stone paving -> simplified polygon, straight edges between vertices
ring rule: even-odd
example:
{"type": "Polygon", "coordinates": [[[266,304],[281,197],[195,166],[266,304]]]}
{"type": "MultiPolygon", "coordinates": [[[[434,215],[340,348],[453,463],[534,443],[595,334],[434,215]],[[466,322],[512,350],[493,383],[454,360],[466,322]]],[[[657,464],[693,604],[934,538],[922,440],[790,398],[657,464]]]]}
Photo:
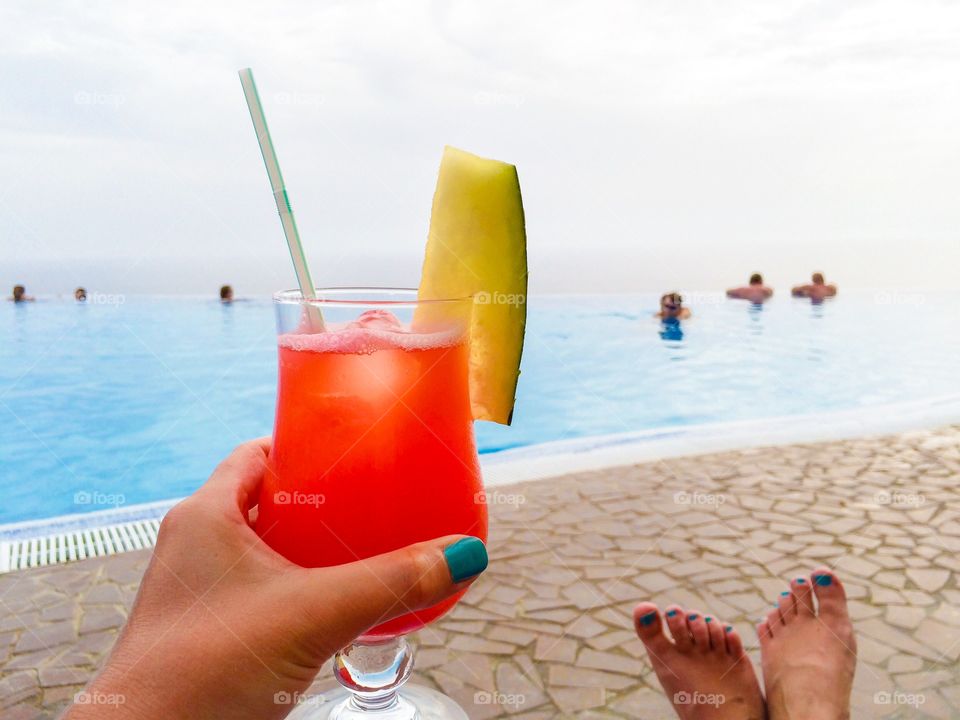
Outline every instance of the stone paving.
{"type": "MultiPolygon", "coordinates": [[[[752,649],[757,644],[753,624],[770,609],[786,578],[825,562],[845,577],[859,645],[853,717],[960,717],[960,559],[960,427],[888,437],[721,453],[583,473],[491,490],[491,567],[452,613],[416,636],[419,647],[415,680],[446,692],[460,702],[471,718],[674,718],[630,625],[630,611],[637,600],[671,601],[708,611],[738,626],[752,649]]],[[[148,556],[142,552],[0,576],[0,713],[5,720],[53,717],[86,681],[108,651],[129,607],[148,556]]],[[[331,684],[325,673],[316,688],[331,684]]]]}

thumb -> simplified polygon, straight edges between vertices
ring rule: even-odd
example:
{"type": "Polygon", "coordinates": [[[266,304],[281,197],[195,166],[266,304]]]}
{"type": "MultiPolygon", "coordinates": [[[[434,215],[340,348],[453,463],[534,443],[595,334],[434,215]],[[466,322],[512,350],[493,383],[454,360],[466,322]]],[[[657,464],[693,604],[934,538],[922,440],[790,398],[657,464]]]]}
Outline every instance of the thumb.
{"type": "Polygon", "coordinates": [[[475,536],[452,535],[408,546],[401,549],[344,565],[310,571],[312,586],[306,597],[309,603],[319,603],[310,614],[320,622],[321,627],[316,629],[324,636],[324,643],[335,649],[345,646],[371,627],[413,611],[425,609],[467,588],[487,568],[488,558],[484,543],[475,536]]]}

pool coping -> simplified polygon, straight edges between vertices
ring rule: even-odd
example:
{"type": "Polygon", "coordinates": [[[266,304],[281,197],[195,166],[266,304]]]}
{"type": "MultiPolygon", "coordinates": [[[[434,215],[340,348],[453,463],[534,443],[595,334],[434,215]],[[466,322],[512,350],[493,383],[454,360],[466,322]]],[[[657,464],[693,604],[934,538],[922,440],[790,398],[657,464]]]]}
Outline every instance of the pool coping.
{"type": "MultiPolygon", "coordinates": [[[[878,405],[850,410],[652,429],[549,442],[480,455],[480,463],[486,489],[580,472],[630,465],[664,459],[762,447],[838,440],[932,429],[960,422],[960,393],[924,400],[878,405]]],[[[88,512],[0,524],[0,543],[106,527],[136,521],[161,519],[171,507],[183,498],[178,498],[88,512]]]]}

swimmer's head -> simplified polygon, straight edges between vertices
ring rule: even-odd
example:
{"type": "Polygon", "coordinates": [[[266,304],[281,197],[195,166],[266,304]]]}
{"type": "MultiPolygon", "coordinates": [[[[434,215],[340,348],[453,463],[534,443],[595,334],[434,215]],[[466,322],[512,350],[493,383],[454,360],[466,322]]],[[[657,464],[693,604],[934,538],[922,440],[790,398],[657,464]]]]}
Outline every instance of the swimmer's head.
{"type": "Polygon", "coordinates": [[[25,287],[22,285],[15,285],[13,288],[12,294],[14,301],[20,301],[24,298],[25,292],[25,287]]]}
{"type": "Polygon", "coordinates": [[[83,302],[87,300],[87,295],[86,291],[83,287],[79,287],[75,289],[74,295],[76,302],[83,302]]]}
{"type": "Polygon", "coordinates": [[[763,279],[761,273],[753,273],[749,279],[749,285],[753,286],[754,285],[763,285],[763,279]]]}
{"type": "Polygon", "coordinates": [[[824,285],[824,278],[823,273],[818,272],[813,273],[811,278],[814,285],[824,285]]]}
{"type": "Polygon", "coordinates": [[[676,292],[671,292],[663,295],[660,300],[661,314],[667,317],[672,317],[680,313],[682,309],[682,296],[676,292]]]}
{"type": "Polygon", "coordinates": [[[220,289],[220,297],[221,301],[226,302],[232,301],[233,297],[233,288],[229,285],[223,285],[220,289]]]}

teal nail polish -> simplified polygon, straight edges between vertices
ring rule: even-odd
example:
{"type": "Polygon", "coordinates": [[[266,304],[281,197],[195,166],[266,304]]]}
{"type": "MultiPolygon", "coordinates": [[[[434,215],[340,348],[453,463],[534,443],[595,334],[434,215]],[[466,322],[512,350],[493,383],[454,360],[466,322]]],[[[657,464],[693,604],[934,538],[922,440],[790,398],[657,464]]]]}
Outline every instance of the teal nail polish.
{"type": "Polygon", "coordinates": [[[466,537],[447,547],[443,551],[445,559],[454,582],[457,583],[480,574],[488,567],[488,557],[486,549],[482,541],[474,537],[466,537]]]}
{"type": "Polygon", "coordinates": [[[783,591],[780,593],[781,597],[785,597],[790,595],[790,592],[788,591],[783,591]]]}
{"type": "Polygon", "coordinates": [[[696,614],[691,614],[687,617],[689,621],[693,621],[697,619],[699,616],[696,614]]]}
{"type": "Polygon", "coordinates": [[[816,585],[824,587],[832,585],[832,576],[824,574],[820,574],[818,575],[814,575],[813,578],[816,585]]]}
{"type": "Polygon", "coordinates": [[[802,585],[806,583],[806,579],[801,577],[802,578],[797,578],[796,581],[797,584],[802,585]]]}
{"type": "Polygon", "coordinates": [[[712,621],[712,617],[708,616],[704,618],[706,623],[711,623],[712,621]]]}
{"type": "Polygon", "coordinates": [[[640,617],[640,624],[644,626],[648,626],[652,624],[656,618],[657,614],[656,612],[650,612],[640,617]]]}
{"type": "Polygon", "coordinates": [[[729,625],[728,624],[725,628],[725,632],[727,632],[728,633],[733,631],[733,626],[729,625]]]}
{"type": "Polygon", "coordinates": [[[668,610],[666,614],[668,618],[669,617],[673,617],[677,615],[677,611],[675,610],[668,610]]]}

